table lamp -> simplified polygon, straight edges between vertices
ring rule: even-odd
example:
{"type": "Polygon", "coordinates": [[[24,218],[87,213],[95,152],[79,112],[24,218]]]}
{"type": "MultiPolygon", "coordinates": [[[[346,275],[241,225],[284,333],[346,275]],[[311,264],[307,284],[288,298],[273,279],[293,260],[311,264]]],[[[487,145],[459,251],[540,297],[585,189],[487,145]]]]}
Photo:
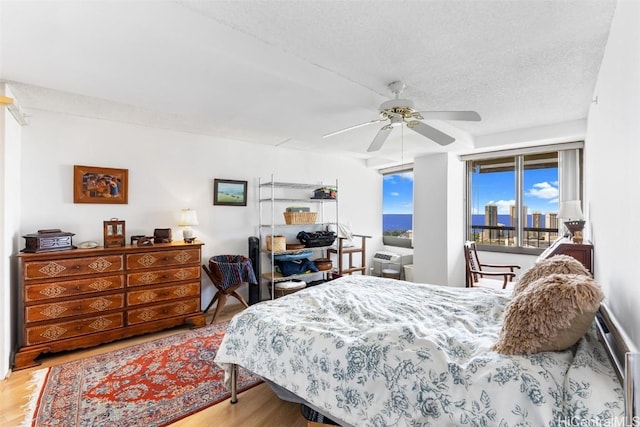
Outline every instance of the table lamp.
{"type": "Polygon", "coordinates": [[[560,208],[557,216],[565,220],[564,224],[569,231],[572,237],[574,243],[583,243],[583,230],[585,223],[580,204],[581,204],[580,200],[569,200],[571,201],[560,202],[560,208]]]}
{"type": "Polygon", "coordinates": [[[183,237],[185,243],[191,243],[196,239],[193,235],[193,231],[192,226],[197,226],[198,224],[197,214],[195,210],[189,209],[182,209],[179,225],[183,227],[183,237]]]}

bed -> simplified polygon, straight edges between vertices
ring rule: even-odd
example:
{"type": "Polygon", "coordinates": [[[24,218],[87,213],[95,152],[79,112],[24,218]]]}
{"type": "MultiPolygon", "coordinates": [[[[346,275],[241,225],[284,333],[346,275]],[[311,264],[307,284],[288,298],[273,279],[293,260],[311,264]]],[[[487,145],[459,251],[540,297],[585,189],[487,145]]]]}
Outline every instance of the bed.
{"type": "Polygon", "coordinates": [[[569,350],[508,357],[491,350],[500,332],[502,319],[512,292],[473,288],[454,288],[367,276],[344,276],[339,279],[274,300],[250,306],[231,320],[215,361],[223,367],[232,388],[237,365],[262,377],[279,391],[279,395],[303,402],[343,426],[425,426],[438,425],[561,426],[588,420],[594,425],[624,425],[624,402],[622,386],[597,334],[596,321],[578,343],[569,350]]]}

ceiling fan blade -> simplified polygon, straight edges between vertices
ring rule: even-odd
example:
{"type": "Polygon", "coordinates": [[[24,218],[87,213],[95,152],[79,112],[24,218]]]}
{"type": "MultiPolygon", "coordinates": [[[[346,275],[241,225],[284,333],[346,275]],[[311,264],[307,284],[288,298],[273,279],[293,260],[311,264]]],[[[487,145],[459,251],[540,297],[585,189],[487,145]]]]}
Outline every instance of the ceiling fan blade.
{"type": "Polygon", "coordinates": [[[473,111],[422,111],[417,113],[425,120],[450,120],[473,121],[481,121],[481,117],[477,112],[473,111]]]}
{"type": "Polygon", "coordinates": [[[417,120],[407,122],[407,126],[411,129],[420,134],[428,138],[441,145],[447,145],[455,141],[455,138],[442,132],[435,128],[417,120]]]}
{"type": "Polygon", "coordinates": [[[387,125],[382,127],[375,137],[374,139],[366,151],[370,152],[379,151],[382,146],[393,128],[391,125],[387,125]]]}
{"type": "Polygon", "coordinates": [[[336,131],[323,135],[322,134],[322,138],[324,138],[332,136],[348,131],[362,127],[368,125],[381,122],[385,120],[381,119],[375,119],[377,120],[372,120],[368,122],[363,123],[346,128],[336,131]]]}

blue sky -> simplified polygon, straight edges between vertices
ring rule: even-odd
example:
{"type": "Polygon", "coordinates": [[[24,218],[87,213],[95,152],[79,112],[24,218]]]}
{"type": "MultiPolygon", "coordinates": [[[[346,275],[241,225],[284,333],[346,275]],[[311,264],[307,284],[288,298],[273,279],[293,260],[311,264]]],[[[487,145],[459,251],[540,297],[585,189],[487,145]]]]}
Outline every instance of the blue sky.
{"type": "MultiPolygon", "coordinates": [[[[498,214],[509,214],[509,205],[515,205],[515,185],[514,172],[493,173],[474,174],[472,178],[473,186],[472,192],[476,197],[472,201],[472,214],[484,214],[484,206],[491,203],[498,206],[498,214]]],[[[528,213],[539,212],[543,213],[550,212],[558,212],[558,175],[557,168],[527,169],[524,176],[524,203],[528,209],[528,213]]]]}
{"type": "Polygon", "coordinates": [[[413,214],[413,171],[396,174],[385,175],[383,179],[383,214],[413,214]]]}
{"type": "MultiPolygon", "coordinates": [[[[484,205],[491,203],[498,205],[498,214],[509,214],[509,205],[515,205],[515,187],[514,172],[503,172],[499,173],[493,173],[473,174],[473,191],[478,197],[474,199],[472,209],[473,213],[484,214],[484,205]]],[[[529,213],[538,212],[557,212],[558,206],[558,173],[556,168],[525,170],[524,183],[525,192],[524,201],[529,213]]],[[[413,172],[399,174],[385,175],[383,179],[383,214],[413,214],[413,172]]]]}

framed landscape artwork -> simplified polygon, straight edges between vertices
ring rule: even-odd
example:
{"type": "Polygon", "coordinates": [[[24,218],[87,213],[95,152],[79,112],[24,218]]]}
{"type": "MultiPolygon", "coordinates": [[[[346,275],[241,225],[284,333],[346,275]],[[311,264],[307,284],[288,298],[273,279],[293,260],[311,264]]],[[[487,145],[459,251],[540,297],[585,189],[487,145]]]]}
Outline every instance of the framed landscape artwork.
{"type": "Polygon", "coordinates": [[[218,179],[214,179],[214,197],[213,204],[216,205],[239,206],[246,206],[247,202],[247,181],[230,180],[218,179]]]}
{"type": "Polygon", "coordinates": [[[100,167],[74,165],[74,176],[73,180],[74,190],[74,203],[128,204],[128,169],[120,169],[100,167]]]}

